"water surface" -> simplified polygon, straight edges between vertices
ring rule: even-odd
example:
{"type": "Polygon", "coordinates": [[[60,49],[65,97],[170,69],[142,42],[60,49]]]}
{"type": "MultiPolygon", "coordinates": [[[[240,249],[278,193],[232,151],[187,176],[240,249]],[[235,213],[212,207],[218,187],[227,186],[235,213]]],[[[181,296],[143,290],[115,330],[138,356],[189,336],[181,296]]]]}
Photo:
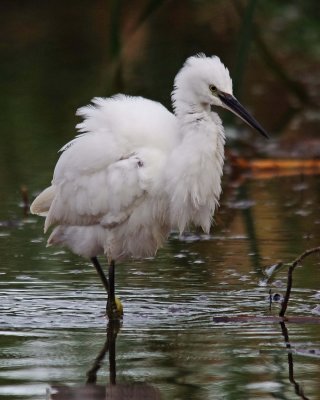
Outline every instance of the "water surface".
{"type": "MultiPolygon", "coordinates": [[[[155,258],[130,262],[118,266],[116,279],[117,293],[124,303],[125,317],[116,339],[116,366],[110,365],[108,353],[97,373],[97,384],[108,385],[116,367],[117,384],[151,388],[164,399],[320,399],[319,377],[320,363],[320,325],[314,322],[281,324],[257,318],[276,315],[280,305],[275,301],[269,311],[269,293],[284,295],[286,282],[286,267],[267,283],[264,269],[280,261],[287,265],[301,252],[318,244],[320,221],[317,211],[320,180],[318,176],[292,176],[263,180],[245,179],[242,184],[226,181],[221,207],[210,236],[195,232],[180,236],[173,232],[168,243],[155,258]],[[231,318],[248,316],[245,322],[231,318]]],[[[105,294],[92,266],[86,261],[58,248],[45,248],[41,218],[22,217],[22,210],[17,200],[3,204],[10,218],[1,222],[0,249],[2,256],[0,291],[1,299],[0,332],[0,397],[6,399],[44,399],[49,388],[66,385],[74,390],[86,382],[87,374],[107,339],[107,322],[104,315],[105,294]]],[[[295,272],[292,298],[289,304],[288,316],[317,317],[320,313],[319,256],[309,257],[295,272]]]]}

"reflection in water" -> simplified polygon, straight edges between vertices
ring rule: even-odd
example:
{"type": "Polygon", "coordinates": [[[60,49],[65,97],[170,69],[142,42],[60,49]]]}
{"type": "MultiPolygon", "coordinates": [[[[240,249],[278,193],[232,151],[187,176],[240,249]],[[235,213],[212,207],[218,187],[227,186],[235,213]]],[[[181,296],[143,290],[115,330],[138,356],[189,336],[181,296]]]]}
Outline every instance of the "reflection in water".
{"type": "MultiPolygon", "coordinates": [[[[120,384],[116,382],[116,342],[118,333],[120,329],[120,325],[119,321],[112,321],[108,324],[105,342],[87,373],[86,385],[74,387],[64,386],[53,386],[50,399],[55,400],[90,400],[88,399],[97,400],[103,399],[120,400],[127,399],[136,400],[140,399],[151,400],[159,400],[161,397],[159,390],[150,385],[142,383],[126,384],[120,384]],[[102,366],[107,352],[109,355],[109,384],[105,386],[97,385],[97,374],[102,366]]],[[[306,396],[302,387],[295,379],[294,374],[294,363],[288,330],[283,320],[280,324],[282,332],[288,351],[288,375],[289,381],[293,384],[295,393],[300,398],[306,400],[310,398],[306,396]]],[[[273,397],[277,397],[280,394],[282,399],[283,392],[279,393],[273,392],[273,397]]],[[[236,326],[239,321],[237,317],[232,324],[236,326]]],[[[228,324],[233,321],[230,317],[228,324]]]]}
{"type": "Polygon", "coordinates": [[[309,398],[305,396],[304,391],[300,384],[294,379],[294,368],[293,355],[291,350],[291,346],[289,338],[288,330],[286,326],[284,321],[283,320],[280,324],[282,332],[282,334],[285,340],[286,346],[288,350],[288,356],[289,376],[289,380],[294,386],[295,392],[300,398],[305,400],[309,400],[309,398]]]}
{"type": "Polygon", "coordinates": [[[105,357],[106,353],[109,352],[109,364],[110,382],[111,386],[116,384],[116,341],[117,335],[120,329],[120,321],[114,320],[108,322],[106,340],[104,345],[95,360],[92,366],[87,373],[87,384],[95,384],[97,379],[97,373],[101,367],[105,357]]]}
{"type": "Polygon", "coordinates": [[[120,329],[120,321],[109,321],[107,328],[106,340],[102,348],[95,359],[93,364],[87,373],[87,378],[86,385],[77,387],[55,386],[52,387],[52,392],[50,399],[55,400],[100,400],[104,399],[117,400],[139,400],[143,399],[148,400],[160,400],[160,391],[148,384],[141,383],[129,384],[116,384],[116,341],[118,333],[120,329]],[[107,352],[109,355],[109,380],[110,384],[105,386],[96,385],[97,379],[97,374],[103,363],[107,352]]]}

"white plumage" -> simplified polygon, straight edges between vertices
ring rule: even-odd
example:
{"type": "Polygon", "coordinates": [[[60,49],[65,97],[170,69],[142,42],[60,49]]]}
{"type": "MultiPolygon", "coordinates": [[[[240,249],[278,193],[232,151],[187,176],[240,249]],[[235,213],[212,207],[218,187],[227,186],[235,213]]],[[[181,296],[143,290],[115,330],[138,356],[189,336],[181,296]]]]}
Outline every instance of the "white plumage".
{"type": "Polygon", "coordinates": [[[90,258],[104,253],[110,261],[131,257],[142,257],[154,255],[167,237],[171,229],[178,228],[181,233],[192,224],[202,227],[205,232],[209,232],[214,212],[218,204],[221,191],[221,181],[224,159],[225,133],[218,114],[212,110],[212,106],[222,106],[232,111],[266,136],[265,132],[253,117],[232,96],[232,83],[228,71],[217,57],[206,57],[201,54],[188,59],[176,77],[172,95],[174,115],[157,102],[138,97],[119,95],[109,98],[95,98],[91,105],[79,109],[77,113],[84,120],[76,126],[81,134],[63,147],[61,156],[56,165],[51,186],[43,191],[35,200],[30,208],[32,212],[46,217],[45,229],[55,226],[47,243],[66,246],[77,254],[90,258]]]}

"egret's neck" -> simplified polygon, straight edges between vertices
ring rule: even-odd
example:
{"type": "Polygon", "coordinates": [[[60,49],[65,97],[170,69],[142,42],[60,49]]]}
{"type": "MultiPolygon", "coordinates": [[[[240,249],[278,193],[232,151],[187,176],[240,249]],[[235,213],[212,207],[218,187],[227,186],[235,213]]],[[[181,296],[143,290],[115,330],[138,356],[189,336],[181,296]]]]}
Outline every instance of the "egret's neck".
{"type": "Polygon", "coordinates": [[[210,111],[210,104],[196,103],[187,102],[180,100],[174,102],[174,111],[179,121],[183,124],[201,119],[205,119],[210,116],[211,112],[210,111]]]}
{"type": "Polygon", "coordinates": [[[217,150],[217,146],[218,144],[222,146],[222,152],[225,139],[225,135],[221,120],[218,114],[212,111],[210,105],[205,103],[195,103],[185,102],[180,100],[180,101],[174,103],[174,108],[175,114],[178,120],[181,137],[188,141],[195,140],[199,145],[204,144],[209,147],[213,146],[217,150]],[[205,144],[203,138],[206,142],[205,144]]]}
{"type": "Polygon", "coordinates": [[[171,219],[173,224],[178,226],[181,232],[191,223],[202,226],[204,231],[209,231],[213,214],[221,193],[221,181],[224,159],[224,147],[225,139],[224,130],[219,117],[216,113],[210,111],[210,106],[200,104],[180,103],[175,105],[175,111],[179,124],[181,142],[173,152],[168,162],[170,166],[169,172],[174,170],[174,174],[167,174],[168,192],[171,198],[171,219]]]}
{"type": "MultiPolygon", "coordinates": [[[[180,146],[182,151],[191,156],[196,160],[202,161],[197,167],[197,171],[202,174],[209,173],[205,168],[211,168],[218,172],[219,177],[221,177],[224,160],[224,153],[225,135],[221,120],[218,114],[212,111],[209,105],[202,104],[196,105],[185,104],[185,106],[177,115],[181,138],[182,140],[180,146]]],[[[191,169],[195,167],[186,156],[184,160],[185,168],[191,169]]]]}

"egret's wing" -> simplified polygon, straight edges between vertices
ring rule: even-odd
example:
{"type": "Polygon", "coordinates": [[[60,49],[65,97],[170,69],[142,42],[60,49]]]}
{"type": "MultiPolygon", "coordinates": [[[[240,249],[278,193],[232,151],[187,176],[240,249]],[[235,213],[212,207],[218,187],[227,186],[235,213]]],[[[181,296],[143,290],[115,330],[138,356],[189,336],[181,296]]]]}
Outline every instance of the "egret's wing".
{"type": "Polygon", "coordinates": [[[146,191],[146,186],[143,175],[139,170],[142,166],[143,162],[136,154],[132,154],[99,169],[93,167],[92,171],[84,174],[79,174],[71,179],[66,178],[53,184],[55,191],[55,195],[47,216],[45,224],[45,231],[50,226],[55,224],[72,225],[84,225],[101,224],[107,227],[111,227],[124,221],[130,214],[133,208],[143,197],[146,191]]]}
{"type": "Polygon", "coordinates": [[[34,210],[41,210],[42,215],[47,215],[45,226],[45,230],[53,224],[80,225],[87,225],[99,223],[111,226],[124,220],[132,211],[144,195],[154,188],[154,184],[160,181],[154,178],[161,169],[162,162],[180,139],[175,116],[159,103],[136,97],[128,97],[119,95],[113,98],[105,99],[94,99],[93,105],[81,108],[78,113],[85,120],[77,126],[81,134],[62,148],[62,153],[55,170],[49,199],[40,196],[41,202],[35,199],[34,210]]]}

